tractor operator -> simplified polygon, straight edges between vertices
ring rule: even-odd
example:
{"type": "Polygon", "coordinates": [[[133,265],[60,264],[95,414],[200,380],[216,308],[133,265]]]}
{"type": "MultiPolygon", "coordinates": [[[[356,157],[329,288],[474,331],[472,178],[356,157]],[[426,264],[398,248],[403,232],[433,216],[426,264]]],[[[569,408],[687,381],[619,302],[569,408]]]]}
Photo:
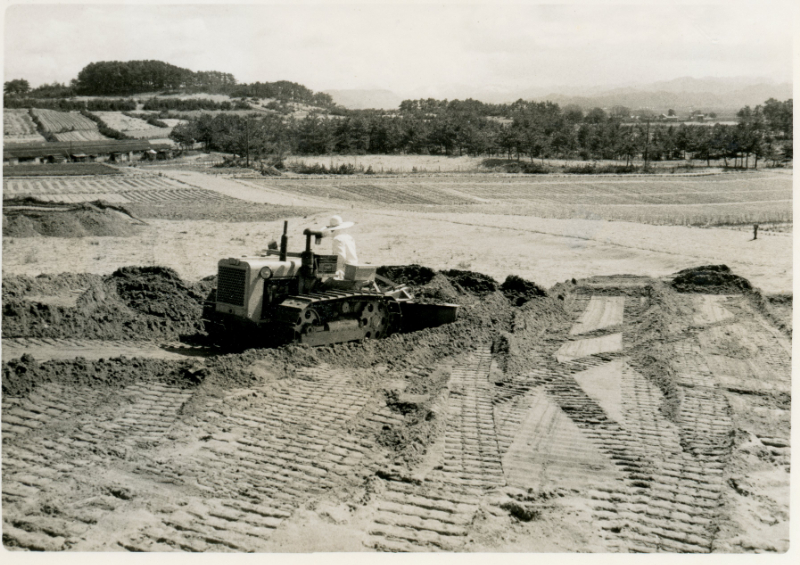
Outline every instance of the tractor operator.
{"type": "Polygon", "coordinates": [[[333,238],[332,249],[332,253],[338,256],[337,263],[337,268],[335,278],[340,280],[344,278],[344,270],[346,264],[356,265],[358,261],[356,250],[355,241],[351,235],[343,232],[355,224],[352,222],[343,222],[341,216],[335,215],[330,218],[327,226],[322,230],[325,234],[338,232],[333,238]]]}

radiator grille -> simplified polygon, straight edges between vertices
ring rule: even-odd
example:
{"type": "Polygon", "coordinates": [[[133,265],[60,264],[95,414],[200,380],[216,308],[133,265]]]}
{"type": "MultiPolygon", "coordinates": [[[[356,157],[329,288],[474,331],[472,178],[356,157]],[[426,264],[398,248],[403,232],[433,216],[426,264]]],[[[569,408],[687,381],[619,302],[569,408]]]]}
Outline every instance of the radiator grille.
{"type": "Polygon", "coordinates": [[[246,270],[220,266],[218,271],[217,292],[217,301],[238,306],[244,306],[246,279],[246,270]]]}

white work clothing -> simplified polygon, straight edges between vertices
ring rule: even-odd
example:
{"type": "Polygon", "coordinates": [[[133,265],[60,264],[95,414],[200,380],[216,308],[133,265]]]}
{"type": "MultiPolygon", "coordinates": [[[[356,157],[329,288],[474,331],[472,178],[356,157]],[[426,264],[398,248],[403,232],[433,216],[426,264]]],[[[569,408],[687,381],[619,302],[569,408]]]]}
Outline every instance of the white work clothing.
{"type": "Polygon", "coordinates": [[[337,267],[336,278],[341,280],[344,276],[345,263],[354,265],[358,263],[355,242],[352,236],[348,234],[341,234],[333,237],[333,254],[337,255],[337,267]]]}

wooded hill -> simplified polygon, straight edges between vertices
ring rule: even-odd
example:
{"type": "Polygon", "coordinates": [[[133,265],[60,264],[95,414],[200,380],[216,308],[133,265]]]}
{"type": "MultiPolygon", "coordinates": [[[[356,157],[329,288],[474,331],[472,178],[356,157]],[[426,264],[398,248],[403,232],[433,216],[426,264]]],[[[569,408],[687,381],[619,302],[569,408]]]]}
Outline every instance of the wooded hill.
{"type": "Polygon", "coordinates": [[[216,71],[194,71],[157,60],[113,61],[92,62],[86,65],[68,85],[56,83],[44,85],[32,90],[25,79],[16,79],[6,82],[4,91],[7,97],[48,98],[68,98],[76,96],[129,96],[147,93],[202,93],[224,94],[234,97],[272,98],[280,102],[295,102],[323,108],[335,108],[331,97],[323,93],[316,93],[302,85],[288,81],[258,82],[251,84],[238,84],[233,74],[216,71]]]}

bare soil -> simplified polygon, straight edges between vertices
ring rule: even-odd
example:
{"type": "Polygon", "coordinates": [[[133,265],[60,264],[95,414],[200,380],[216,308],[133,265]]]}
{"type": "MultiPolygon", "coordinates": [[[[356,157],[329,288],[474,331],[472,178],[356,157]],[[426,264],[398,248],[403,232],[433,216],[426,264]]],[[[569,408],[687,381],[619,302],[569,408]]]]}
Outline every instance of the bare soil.
{"type": "MultiPolygon", "coordinates": [[[[239,212],[221,205],[215,221],[153,219],[135,236],[67,238],[4,238],[3,319],[4,348],[2,386],[3,544],[7,550],[249,552],[347,551],[781,553],[789,549],[789,508],[791,389],[791,241],[778,234],[755,241],[735,240],[731,231],[523,217],[343,209],[338,212],[355,220],[359,251],[391,279],[411,285],[420,300],[458,302],[461,314],[457,323],[377,340],[315,348],[297,346],[232,352],[199,345],[172,347],[176,339],[199,336],[199,306],[211,288],[217,259],[257,251],[281,233],[282,221],[225,222],[239,212]]],[[[293,197],[241,185],[265,213],[293,197]]],[[[328,210],[290,221],[292,234],[327,221],[328,210]]],[[[200,188],[236,197],[229,179],[203,179],[200,188]]]]}

